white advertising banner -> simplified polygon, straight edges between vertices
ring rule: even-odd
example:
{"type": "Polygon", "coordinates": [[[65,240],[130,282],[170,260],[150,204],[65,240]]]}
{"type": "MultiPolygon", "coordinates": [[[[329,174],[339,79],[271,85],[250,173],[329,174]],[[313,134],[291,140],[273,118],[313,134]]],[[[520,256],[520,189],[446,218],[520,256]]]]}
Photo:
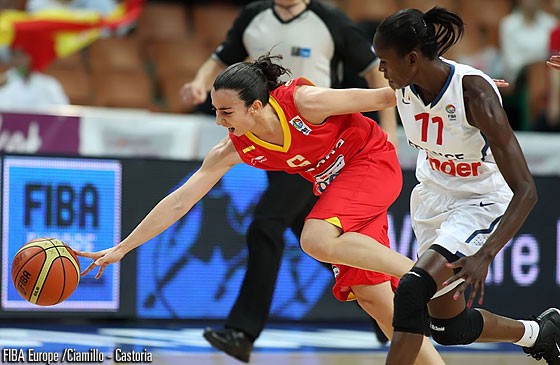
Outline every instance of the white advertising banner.
{"type": "Polygon", "coordinates": [[[80,135],[80,154],[87,156],[140,157],[148,157],[178,159],[196,159],[198,154],[199,126],[202,122],[197,118],[173,115],[133,111],[119,112],[87,109],[82,115],[80,135]]]}
{"type": "MultiPolygon", "coordinates": [[[[208,115],[180,115],[159,113],[130,109],[76,107],[69,107],[35,112],[26,112],[25,116],[36,122],[41,121],[41,137],[50,136],[49,143],[43,143],[41,152],[73,154],[69,146],[79,144],[79,155],[98,157],[143,157],[182,160],[202,160],[211,147],[217,143],[227,135],[227,129],[216,125],[214,116],[208,115]],[[79,136],[69,137],[70,131],[77,130],[79,125],[79,136]],[[62,126],[61,121],[67,123],[62,126]]],[[[524,152],[531,172],[536,175],[549,175],[560,176],[560,133],[515,132],[524,152]]],[[[25,124],[21,121],[21,110],[19,114],[8,111],[3,111],[0,129],[0,148],[2,144],[2,137],[8,138],[16,133],[14,128],[26,128],[25,124]]],[[[414,169],[418,150],[408,145],[401,127],[399,128],[399,159],[403,169],[414,169]]]]}

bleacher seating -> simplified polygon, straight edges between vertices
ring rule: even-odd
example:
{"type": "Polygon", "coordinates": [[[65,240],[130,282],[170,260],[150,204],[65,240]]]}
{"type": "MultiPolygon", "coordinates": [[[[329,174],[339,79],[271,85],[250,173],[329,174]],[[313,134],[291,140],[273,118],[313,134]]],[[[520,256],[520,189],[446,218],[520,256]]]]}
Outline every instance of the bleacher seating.
{"type": "MultiPolygon", "coordinates": [[[[181,103],[179,91],[184,83],[192,80],[197,70],[224,38],[240,8],[217,1],[200,2],[189,6],[182,2],[146,2],[142,13],[133,32],[125,37],[115,37],[98,40],[86,50],[56,62],[45,71],[60,80],[73,104],[127,107],[139,107],[175,113],[187,113],[192,112],[181,103]]],[[[454,46],[445,56],[454,59],[475,53],[484,44],[498,45],[499,20],[512,11],[511,0],[334,0],[328,2],[336,4],[353,19],[360,22],[377,22],[401,8],[418,8],[424,11],[436,5],[450,9],[460,14],[465,22],[465,34],[461,42],[454,46]],[[485,30],[487,39],[482,39],[481,28],[485,30]]],[[[546,77],[541,66],[533,66],[529,71],[528,87],[531,116],[543,109],[543,101],[546,97],[546,77]]]]}
{"type": "Polygon", "coordinates": [[[153,111],[157,111],[158,109],[153,101],[152,82],[149,77],[145,72],[130,70],[126,71],[118,70],[101,70],[99,71],[93,71],[91,76],[94,99],[93,103],[95,106],[108,107],[135,108],[145,109],[153,111]]]}

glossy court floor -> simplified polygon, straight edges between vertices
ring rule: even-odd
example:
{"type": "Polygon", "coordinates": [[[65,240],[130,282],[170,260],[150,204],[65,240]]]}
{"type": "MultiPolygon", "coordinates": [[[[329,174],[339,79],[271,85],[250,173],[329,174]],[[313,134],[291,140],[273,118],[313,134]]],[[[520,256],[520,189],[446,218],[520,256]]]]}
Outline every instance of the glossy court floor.
{"type": "MultiPolygon", "coordinates": [[[[37,361],[37,357],[27,359],[30,349],[35,356],[58,357],[51,364],[72,363],[62,359],[63,353],[73,351],[74,358],[86,359],[92,353],[101,354],[89,361],[73,361],[82,364],[116,364],[116,349],[122,353],[138,360],[124,363],[148,363],[166,365],[184,364],[189,365],[238,365],[242,363],[211,348],[202,337],[203,325],[152,323],[144,325],[116,323],[112,322],[94,325],[90,323],[68,324],[46,323],[40,319],[24,323],[0,323],[0,363],[47,364],[47,361],[37,361]],[[24,355],[15,362],[10,360],[6,353],[15,349],[24,355]]],[[[306,324],[296,327],[292,325],[269,325],[258,340],[251,358],[251,365],[383,365],[387,347],[380,344],[367,326],[346,326],[332,325],[314,326],[306,324]]],[[[448,365],[482,364],[487,365],[519,365],[542,364],[526,356],[517,346],[500,344],[478,344],[458,347],[437,347],[448,365]]]]}

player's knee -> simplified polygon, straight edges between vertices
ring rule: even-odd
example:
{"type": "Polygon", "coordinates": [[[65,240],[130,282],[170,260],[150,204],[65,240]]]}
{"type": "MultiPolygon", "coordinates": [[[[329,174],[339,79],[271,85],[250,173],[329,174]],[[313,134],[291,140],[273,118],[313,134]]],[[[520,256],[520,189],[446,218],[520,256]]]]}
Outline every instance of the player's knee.
{"type": "Polygon", "coordinates": [[[427,304],[436,291],[437,287],[436,283],[430,275],[420,268],[414,267],[400,279],[399,285],[395,294],[395,304],[394,309],[393,326],[395,331],[422,334],[425,332],[425,322],[424,311],[427,304]]]}
{"type": "Polygon", "coordinates": [[[430,326],[432,337],[436,342],[442,345],[466,345],[474,342],[479,338],[483,328],[483,318],[479,311],[474,309],[466,309],[455,317],[448,319],[443,319],[431,318],[430,326]]]}

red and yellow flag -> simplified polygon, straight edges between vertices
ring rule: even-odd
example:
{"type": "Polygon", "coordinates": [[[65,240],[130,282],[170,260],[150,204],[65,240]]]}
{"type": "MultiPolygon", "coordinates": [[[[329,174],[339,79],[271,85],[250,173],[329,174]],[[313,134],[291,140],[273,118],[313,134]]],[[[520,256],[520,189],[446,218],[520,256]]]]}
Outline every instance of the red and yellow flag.
{"type": "Polygon", "coordinates": [[[142,9],[143,0],[126,0],[118,5],[116,9],[108,17],[92,11],[67,9],[55,9],[37,12],[32,14],[20,11],[6,10],[0,12],[0,46],[6,46],[22,49],[32,57],[32,68],[37,71],[43,70],[55,59],[67,56],[87,46],[100,37],[102,30],[107,29],[113,30],[119,27],[130,24],[137,19],[142,9]]]}

